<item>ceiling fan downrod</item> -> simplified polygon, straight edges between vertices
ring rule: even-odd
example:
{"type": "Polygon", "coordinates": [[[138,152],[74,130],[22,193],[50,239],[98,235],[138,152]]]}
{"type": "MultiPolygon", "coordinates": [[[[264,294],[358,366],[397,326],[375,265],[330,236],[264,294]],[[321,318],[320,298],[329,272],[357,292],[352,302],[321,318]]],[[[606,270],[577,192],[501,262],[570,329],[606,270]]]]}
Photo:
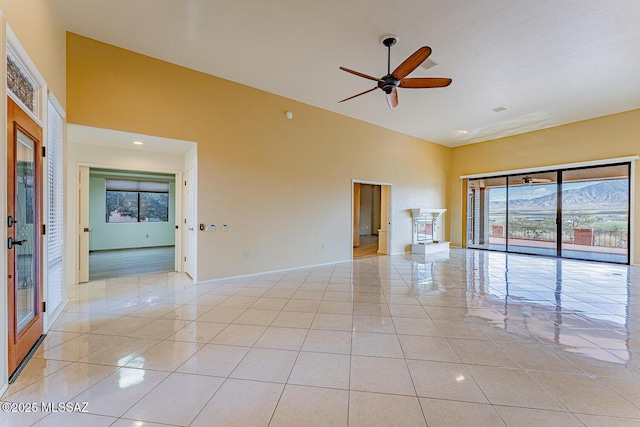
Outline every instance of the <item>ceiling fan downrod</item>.
{"type": "Polygon", "coordinates": [[[382,77],[378,83],[378,87],[382,90],[387,94],[391,94],[399,85],[399,81],[391,75],[390,64],[390,57],[391,47],[397,43],[398,39],[395,35],[386,35],[381,40],[382,44],[388,48],[388,72],[386,76],[382,77]]]}
{"type": "Polygon", "coordinates": [[[390,55],[391,47],[395,45],[396,44],[398,40],[397,36],[393,35],[384,35],[381,40],[382,44],[388,48],[388,70],[387,74],[389,75],[391,74],[390,65],[390,55]]]}

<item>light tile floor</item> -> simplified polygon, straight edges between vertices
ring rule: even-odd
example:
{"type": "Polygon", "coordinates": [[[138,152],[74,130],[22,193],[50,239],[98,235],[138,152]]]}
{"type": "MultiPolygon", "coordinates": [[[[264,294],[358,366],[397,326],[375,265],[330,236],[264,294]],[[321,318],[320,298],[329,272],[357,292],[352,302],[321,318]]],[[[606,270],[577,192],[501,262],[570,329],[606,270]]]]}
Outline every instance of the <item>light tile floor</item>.
{"type": "Polygon", "coordinates": [[[180,425],[208,426],[253,425],[422,426],[640,426],[640,268],[471,250],[452,250],[449,257],[430,261],[414,256],[373,257],[324,267],[195,285],[184,275],[171,273],[95,281],[71,288],[69,304],[22,375],[3,395],[2,402],[88,402],[87,413],[1,413],[0,425],[59,425],[126,426],[180,425]]]}

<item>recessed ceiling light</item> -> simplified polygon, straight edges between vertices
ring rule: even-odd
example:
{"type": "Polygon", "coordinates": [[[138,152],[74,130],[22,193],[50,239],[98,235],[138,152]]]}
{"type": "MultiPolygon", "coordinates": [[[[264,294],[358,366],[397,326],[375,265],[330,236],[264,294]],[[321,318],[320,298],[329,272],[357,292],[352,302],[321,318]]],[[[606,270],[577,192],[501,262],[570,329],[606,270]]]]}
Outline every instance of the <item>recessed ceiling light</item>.
{"type": "Polygon", "coordinates": [[[468,134],[468,130],[458,130],[457,132],[460,134],[468,134]]]}
{"type": "Polygon", "coordinates": [[[144,143],[140,141],[134,141],[133,144],[138,145],[143,145],[144,143]]]}
{"type": "Polygon", "coordinates": [[[496,112],[501,112],[506,110],[506,108],[502,106],[496,108],[494,108],[493,111],[496,112]]]}

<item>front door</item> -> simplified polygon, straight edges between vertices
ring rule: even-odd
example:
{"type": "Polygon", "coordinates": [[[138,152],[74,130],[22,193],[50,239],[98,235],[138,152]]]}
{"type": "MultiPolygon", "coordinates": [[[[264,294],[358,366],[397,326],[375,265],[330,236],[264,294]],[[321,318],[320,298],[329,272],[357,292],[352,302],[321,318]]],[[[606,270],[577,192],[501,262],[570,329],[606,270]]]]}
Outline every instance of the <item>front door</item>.
{"type": "Polygon", "coordinates": [[[8,153],[8,186],[7,217],[8,237],[8,292],[9,372],[13,373],[43,333],[42,283],[41,278],[42,209],[41,200],[42,165],[42,129],[18,105],[8,98],[8,153]]]}

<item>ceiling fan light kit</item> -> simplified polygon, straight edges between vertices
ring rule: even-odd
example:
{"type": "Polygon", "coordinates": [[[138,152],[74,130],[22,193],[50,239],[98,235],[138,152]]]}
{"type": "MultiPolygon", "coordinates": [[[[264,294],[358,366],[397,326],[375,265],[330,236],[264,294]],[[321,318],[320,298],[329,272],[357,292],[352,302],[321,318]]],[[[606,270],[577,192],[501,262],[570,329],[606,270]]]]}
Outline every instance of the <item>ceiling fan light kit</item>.
{"type": "Polygon", "coordinates": [[[552,181],[551,179],[543,178],[534,178],[530,176],[526,176],[522,178],[522,183],[523,185],[527,185],[547,183],[551,183],[552,181]]]}
{"type": "Polygon", "coordinates": [[[429,88],[446,87],[453,81],[449,78],[408,78],[406,77],[425,61],[431,53],[431,48],[427,46],[421,47],[402,63],[392,72],[390,59],[391,49],[398,41],[398,37],[394,35],[386,35],[381,38],[381,42],[388,50],[388,72],[385,76],[378,78],[342,67],[340,69],[349,73],[378,82],[376,87],[339,101],[340,103],[379,89],[385,92],[388,104],[391,109],[395,108],[398,104],[397,88],[420,89],[429,88]]]}

